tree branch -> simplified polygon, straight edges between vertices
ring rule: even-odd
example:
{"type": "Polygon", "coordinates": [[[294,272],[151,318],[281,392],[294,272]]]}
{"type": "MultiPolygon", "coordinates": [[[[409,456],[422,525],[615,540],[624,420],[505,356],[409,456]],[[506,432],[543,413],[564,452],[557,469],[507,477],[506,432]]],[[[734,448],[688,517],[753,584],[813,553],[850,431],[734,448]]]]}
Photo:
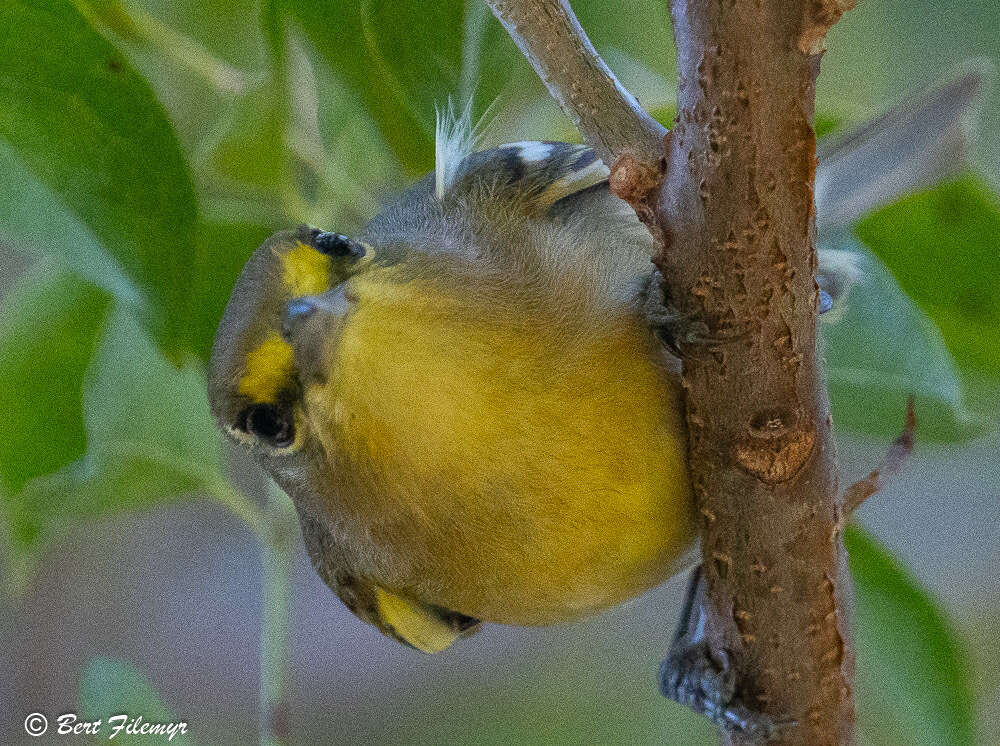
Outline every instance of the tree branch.
{"type": "MultiPolygon", "coordinates": [[[[787,744],[853,744],[853,649],[846,625],[844,600],[851,592],[840,531],[834,444],[816,332],[818,303],[813,192],[816,142],[812,125],[816,75],[825,34],[850,3],[840,0],[673,0],[671,8],[678,56],[678,116],[670,138],[652,130],[645,115],[600,62],[565,2],[488,0],[563,108],[612,169],[612,188],[635,207],[662,245],[655,262],[661,271],[668,317],[680,320],[671,331],[682,356],[692,482],[701,516],[706,640],[718,659],[731,659],[737,667],[740,700],[783,726],[776,741],[787,744]]],[[[753,743],[755,736],[728,732],[729,743],[753,743]]]]}
{"type": "Polygon", "coordinates": [[[812,122],[818,57],[802,52],[799,41],[812,20],[812,0],[673,0],[672,15],[678,54],[678,113],[657,211],[664,242],[657,262],[671,310],[687,322],[688,337],[681,337],[692,477],[703,520],[702,547],[708,621],[713,648],[731,651],[740,662],[744,701],[776,719],[798,724],[781,731],[781,744],[853,743],[853,650],[843,614],[850,587],[840,534],[834,442],[816,335],[818,299],[815,270],[813,186],[816,142],[812,122]]]}
{"type": "Polygon", "coordinates": [[[587,143],[610,168],[619,157],[628,154],[639,162],[656,165],[663,156],[663,139],[668,131],[642,109],[636,100],[619,82],[597,53],[580,25],[567,0],[487,0],[493,12],[532,65],[552,95],[579,130],[587,143]]]}

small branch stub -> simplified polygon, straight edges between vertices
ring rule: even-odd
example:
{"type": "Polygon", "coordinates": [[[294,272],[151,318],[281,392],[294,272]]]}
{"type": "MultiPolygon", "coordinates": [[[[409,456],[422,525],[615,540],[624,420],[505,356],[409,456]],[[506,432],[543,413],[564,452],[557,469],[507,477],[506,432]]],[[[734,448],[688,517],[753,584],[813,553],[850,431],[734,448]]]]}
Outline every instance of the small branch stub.
{"type": "Polygon", "coordinates": [[[825,49],[825,41],[827,33],[844,14],[855,6],[857,0],[819,0],[805,3],[805,14],[803,22],[803,29],[798,39],[798,48],[804,55],[816,55],[822,53],[825,49]]]}
{"type": "Polygon", "coordinates": [[[736,445],[737,460],[742,467],[765,483],[774,485],[787,481],[796,475],[812,453],[816,438],[816,430],[801,413],[778,409],[761,412],[752,419],[746,436],[740,439],[736,445]]]}
{"type": "Polygon", "coordinates": [[[881,464],[864,479],[854,483],[845,492],[843,498],[843,516],[848,517],[870,497],[883,489],[888,478],[897,474],[913,450],[916,421],[913,396],[908,399],[904,429],[893,443],[881,464]]]}
{"type": "MultiPolygon", "coordinates": [[[[655,238],[661,239],[660,228],[656,219],[656,202],[665,171],[665,159],[661,156],[655,164],[637,159],[630,154],[625,154],[617,159],[611,167],[609,179],[609,188],[612,193],[629,204],[635,211],[640,220],[649,228],[655,238]]],[[[670,133],[664,135],[664,148],[669,143],[670,133]]]]}

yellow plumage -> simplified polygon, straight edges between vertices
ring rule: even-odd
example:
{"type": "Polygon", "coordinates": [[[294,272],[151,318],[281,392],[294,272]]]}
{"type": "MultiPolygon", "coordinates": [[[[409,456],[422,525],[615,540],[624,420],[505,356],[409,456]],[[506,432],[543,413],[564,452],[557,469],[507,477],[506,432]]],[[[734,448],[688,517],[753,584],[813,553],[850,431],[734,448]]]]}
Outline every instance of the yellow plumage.
{"type": "Polygon", "coordinates": [[[288,295],[294,298],[323,292],[330,288],[331,282],[331,259],[317,251],[313,247],[301,242],[296,242],[290,249],[279,253],[283,284],[288,295]]]}
{"type": "Polygon", "coordinates": [[[686,444],[677,380],[661,365],[653,338],[634,316],[623,313],[615,320],[560,315],[558,309],[537,309],[516,315],[484,313],[483,302],[493,288],[448,283],[442,266],[430,282],[361,275],[346,285],[353,302],[322,383],[307,387],[305,407],[311,426],[334,462],[355,465],[340,481],[346,498],[336,507],[362,523],[371,515],[384,563],[394,568],[384,580],[469,616],[513,624],[542,624],[572,618],[622,601],[658,583],[677,570],[678,555],[690,544],[694,529],[684,455],[686,444]]]}
{"type": "Polygon", "coordinates": [[[280,391],[294,371],[293,350],[278,332],[272,331],[247,355],[246,369],[239,383],[239,393],[256,402],[273,402],[280,391]]]}
{"type": "Polygon", "coordinates": [[[633,597],[679,571],[695,538],[694,512],[686,465],[686,437],[675,361],[660,347],[641,311],[642,280],[650,274],[651,238],[632,213],[606,191],[607,169],[585,147],[548,143],[522,143],[468,156],[418,185],[379,215],[357,240],[304,228],[272,237],[249,261],[227,307],[213,352],[210,398],[224,431],[254,450],[264,467],[293,498],[302,520],[306,546],[319,573],[356,614],[383,632],[426,652],[437,652],[482,622],[546,624],[577,618],[633,597]]]}
{"type": "Polygon", "coordinates": [[[447,648],[456,639],[457,635],[450,625],[432,613],[428,613],[426,607],[392,593],[379,586],[375,586],[375,600],[378,612],[384,622],[392,627],[394,632],[415,648],[427,653],[437,653],[447,648]]]}
{"type": "MultiPolygon", "coordinates": [[[[223,431],[250,450],[296,503],[308,552],[318,573],[353,612],[387,635],[427,652],[437,652],[484,621],[539,625],[578,617],[634,596],[679,570],[694,542],[696,517],[686,467],[686,433],[675,363],[655,339],[643,282],[650,277],[651,237],[629,208],[608,193],[606,167],[584,146],[526,141],[476,153],[469,123],[443,117],[437,125],[436,171],[388,204],[355,239],[307,228],[276,234],[257,250],[243,270],[219,327],[212,356],[208,396],[223,431]]],[[[973,72],[824,147],[816,176],[819,231],[837,230],[865,210],[937,173],[962,119],[979,99],[983,81],[973,72]],[[946,135],[928,143],[926,121],[940,121],[946,135]]],[[[833,302],[858,279],[854,260],[821,252],[819,281],[833,302]]]]}

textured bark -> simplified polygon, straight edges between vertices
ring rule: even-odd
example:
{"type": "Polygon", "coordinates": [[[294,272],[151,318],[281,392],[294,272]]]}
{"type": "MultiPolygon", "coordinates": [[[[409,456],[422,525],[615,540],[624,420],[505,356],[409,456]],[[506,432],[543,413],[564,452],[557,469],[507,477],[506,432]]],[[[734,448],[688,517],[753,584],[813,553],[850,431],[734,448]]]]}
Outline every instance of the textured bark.
{"type": "MultiPolygon", "coordinates": [[[[813,194],[816,142],[812,125],[815,78],[826,32],[853,0],[673,0],[672,11],[678,59],[678,116],[670,135],[654,130],[596,55],[564,0],[487,0],[559,102],[612,169],[611,188],[631,204],[662,245],[657,257],[673,339],[682,355],[692,477],[701,517],[707,636],[714,650],[727,650],[739,673],[741,700],[783,724],[773,744],[853,744],[853,651],[845,617],[850,588],[839,530],[844,516],[838,497],[830,414],[816,339],[818,305],[813,194]]],[[[750,743],[746,737],[726,732],[729,743],[750,743]]]]}
{"type": "Polygon", "coordinates": [[[849,587],[842,544],[831,420],[816,340],[818,301],[815,268],[813,184],[816,140],[812,126],[815,77],[820,59],[803,52],[799,44],[812,0],[674,0],[672,12],[678,57],[678,109],[656,212],[664,245],[656,261],[663,277],[668,308],[681,318],[678,343],[682,352],[692,477],[702,519],[702,549],[710,642],[733,653],[740,671],[742,700],[777,720],[796,723],[780,730],[777,742],[791,744],[840,744],[853,742],[853,652],[843,612],[849,587]]]}

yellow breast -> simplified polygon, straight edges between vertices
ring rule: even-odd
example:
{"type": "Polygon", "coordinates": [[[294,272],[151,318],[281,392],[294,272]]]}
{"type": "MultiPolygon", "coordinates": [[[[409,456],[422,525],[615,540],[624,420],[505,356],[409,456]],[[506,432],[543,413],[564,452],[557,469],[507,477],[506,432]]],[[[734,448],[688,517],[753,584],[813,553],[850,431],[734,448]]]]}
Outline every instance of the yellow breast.
{"type": "Polygon", "coordinates": [[[585,313],[555,313],[528,297],[505,298],[503,287],[485,288],[416,280],[396,284],[358,278],[351,282],[357,302],[329,359],[329,380],[307,392],[308,419],[342,473],[350,497],[331,509],[349,511],[370,544],[371,570],[386,587],[491,622],[538,625],[575,617],[631,598],[673,574],[694,537],[693,507],[685,459],[686,441],[678,382],[664,367],[652,335],[624,310],[591,318],[585,313]]]}

